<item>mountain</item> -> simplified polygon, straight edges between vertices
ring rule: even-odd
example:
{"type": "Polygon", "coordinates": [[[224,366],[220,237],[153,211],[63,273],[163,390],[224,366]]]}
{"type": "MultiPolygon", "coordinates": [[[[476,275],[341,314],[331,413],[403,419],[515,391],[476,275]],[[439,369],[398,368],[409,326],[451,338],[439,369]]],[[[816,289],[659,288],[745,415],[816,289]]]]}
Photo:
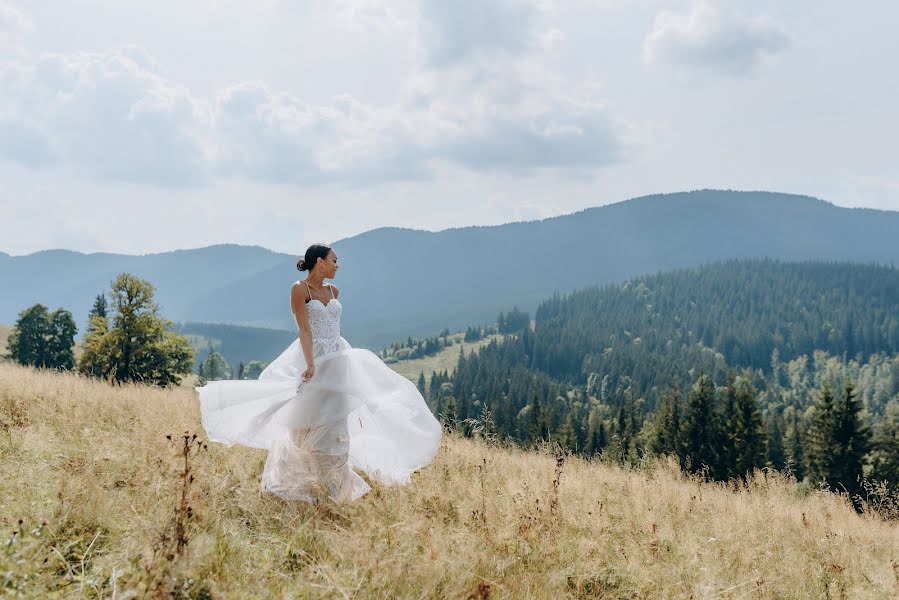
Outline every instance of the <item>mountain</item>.
{"type": "MultiPolygon", "coordinates": [[[[492,322],[498,313],[516,304],[529,311],[555,292],[567,292],[588,286],[619,282],[635,276],[733,258],[771,258],[790,261],[812,259],[899,264],[899,212],[839,207],[813,197],[766,192],[702,190],[645,196],[540,221],[459,228],[435,232],[393,228],[377,229],[334,243],[342,267],[335,282],[342,290],[344,335],[356,346],[378,347],[408,335],[429,335],[446,327],[458,329],[471,324],[492,322]]],[[[151,280],[157,287],[164,314],[173,320],[226,323],[295,330],[288,304],[288,287],[302,275],[295,270],[296,257],[255,247],[215,246],[206,248],[142,256],[130,256],[52,251],[23,256],[0,257],[0,279],[5,285],[0,300],[0,322],[12,322],[20,310],[35,302],[71,308],[82,324],[94,295],[107,286],[115,273],[126,270],[151,280]]]]}
{"type": "Polygon", "coordinates": [[[188,322],[184,323],[178,322],[173,329],[186,336],[197,349],[197,363],[201,362],[208,356],[210,347],[224,356],[229,365],[237,370],[239,363],[247,363],[254,360],[270,361],[293,342],[297,335],[292,331],[233,325],[188,322]]]}

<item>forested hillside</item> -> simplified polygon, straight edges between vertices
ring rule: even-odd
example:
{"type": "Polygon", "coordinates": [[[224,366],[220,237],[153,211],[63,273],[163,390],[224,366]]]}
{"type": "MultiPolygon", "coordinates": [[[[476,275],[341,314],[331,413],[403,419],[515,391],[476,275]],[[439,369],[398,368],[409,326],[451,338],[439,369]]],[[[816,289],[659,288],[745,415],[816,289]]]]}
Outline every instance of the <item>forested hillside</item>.
{"type": "Polygon", "coordinates": [[[899,268],[841,263],[736,260],[649,276],[551,298],[537,308],[536,323],[460,359],[452,377],[432,372],[427,393],[434,409],[446,419],[476,419],[488,414],[498,434],[527,444],[549,436],[583,452],[612,452],[626,458],[653,451],[676,451],[686,458],[688,445],[704,440],[708,447],[692,453],[704,455],[706,464],[719,463],[717,475],[737,475],[743,468],[720,453],[733,444],[758,443],[752,463],[816,474],[810,453],[815,443],[822,454],[837,436],[830,424],[815,422],[829,408],[820,404],[844,402],[842,417],[865,444],[856,448],[870,475],[879,460],[882,472],[899,483],[893,452],[899,452],[896,436],[899,396],[899,268]],[[689,430],[690,421],[708,424],[709,430],[689,430]],[[828,383],[835,398],[821,400],[828,383]],[[743,394],[743,415],[736,398],[743,394]]]}

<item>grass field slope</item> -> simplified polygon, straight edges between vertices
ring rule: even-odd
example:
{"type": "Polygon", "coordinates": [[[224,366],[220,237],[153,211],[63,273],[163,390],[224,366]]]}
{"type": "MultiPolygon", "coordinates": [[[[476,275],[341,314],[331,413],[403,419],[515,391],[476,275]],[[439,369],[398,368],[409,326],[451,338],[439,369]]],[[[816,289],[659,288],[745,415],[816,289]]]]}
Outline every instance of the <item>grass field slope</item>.
{"type": "Polygon", "coordinates": [[[48,373],[4,363],[0,365],[0,532],[0,567],[6,594],[29,597],[358,598],[883,598],[899,596],[899,525],[869,513],[857,515],[841,497],[819,492],[801,497],[783,475],[757,473],[746,486],[708,484],[684,478],[673,464],[661,461],[626,470],[600,461],[496,446],[490,439],[464,439],[447,434],[435,460],[404,487],[379,486],[353,504],[285,502],[257,492],[265,451],[195,441],[203,436],[195,393],[188,388],[164,390],[134,385],[113,386],[71,374],[48,373]]]}
{"type": "Polygon", "coordinates": [[[6,354],[8,347],[8,337],[11,331],[11,326],[0,324],[0,357],[2,357],[6,354]]]}

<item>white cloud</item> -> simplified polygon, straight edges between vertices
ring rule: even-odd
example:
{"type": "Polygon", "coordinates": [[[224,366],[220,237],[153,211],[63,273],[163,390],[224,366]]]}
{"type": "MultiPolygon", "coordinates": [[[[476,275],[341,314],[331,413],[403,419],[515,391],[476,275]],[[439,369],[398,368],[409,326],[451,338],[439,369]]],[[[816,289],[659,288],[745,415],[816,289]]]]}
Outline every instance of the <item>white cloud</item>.
{"type": "Polygon", "coordinates": [[[444,67],[487,55],[515,55],[526,49],[532,32],[533,19],[538,8],[531,0],[454,0],[450,2],[443,0],[421,0],[420,38],[428,61],[433,66],[444,67]]]}
{"type": "Polygon", "coordinates": [[[151,183],[166,186],[196,183],[204,178],[203,108],[184,87],[168,79],[146,53],[134,46],[97,53],[43,54],[0,65],[0,114],[7,130],[17,133],[0,141],[2,154],[24,164],[37,165],[59,161],[100,178],[151,183]]]}
{"type": "Polygon", "coordinates": [[[561,46],[565,39],[564,33],[559,28],[552,28],[539,35],[540,43],[545,52],[550,52],[556,50],[561,46]]]}
{"type": "Polygon", "coordinates": [[[733,75],[745,75],[749,74],[787,48],[791,41],[779,25],[766,15],[748,17],[721,3],[705,0],[695,0],[689,13],[682,14],[667,10],[661,12],[655,17],[652,30],[644,39],[643,50],[643,59],[648,64],[665,62],[676,65],[706,68],[733,75]]]}
{"type": "MultiPolygon", "coordinates": [[[[307,185],[338,183],[350,186],[391,181],[425,180],[433,176],[433,165],[443,162],[478,171],[542,168],[596,168],[621,159],[623,141],[605,106],[567,91],[565,81],[542,65],[540,39],[530,22],[536,10],[532,3],[519,0],[480,0],[463,9],[428,0],[422,4],[420,27],[411,28],[423,53],[395,104],[379,107],[343,93],[326,102],[315,104],[257,81],[234,84],[208,97],[194,95],[143,48],[131,46],[95,52],[25,54],[0,66],[0,155],[31,168],[57,163],[98,178],[175,187],[198,185],[215,178],[307,185]]],[[[361,0],[345,0],[339,9],[364,18],[391,15],[392,11],[361,0]]],[[[548,37],[558,39],[562,32],[551,30],[548,37]]]]}
{"type": "Polygon", "coordinates": [[[14,7],[2,0],[0,0],[0,52],[7,52],[12,53],[21,51],[24,43],[24,37],[27,32],[31,30],[33,26],[29,19],[14,7]]]}

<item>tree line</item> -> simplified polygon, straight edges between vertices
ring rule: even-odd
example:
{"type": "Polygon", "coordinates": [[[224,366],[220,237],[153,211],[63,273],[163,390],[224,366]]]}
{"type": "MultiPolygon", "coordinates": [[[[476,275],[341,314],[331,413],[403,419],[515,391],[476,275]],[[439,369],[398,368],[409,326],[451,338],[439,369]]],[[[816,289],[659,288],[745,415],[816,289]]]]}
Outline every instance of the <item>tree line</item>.
{"type": "Polygon", "coordinates": [[[432,408],[444,419],[461,423],[488,416],[498,435],[526,445],[549,438],[585,455],[600,452],[626,461],[647,453],[675,453],[685,469],[699,469],[715,479],[737,478],[758,467],[790,469],[800,481],[859,492],[862,477],[886,482],[895,490],[898,484],[899,358],[897,351],[899,316],[899,278],[896,269],[836,263],[778,263],[774,261],[732,261],[723,264],[662,274],[549,299],[538,308],[535,327],[524,326],[474,353],[460,356],[454,373],[432,373],[428,384],[418,380],[432,408]]]}
{"type": "Polygon", "coordinates": [[[20,312],[9,336],[8,350],[11,359],[23,365],[64,370],[77,370],[85,374],[117,382],[138,381],[165,387],[179,384],[184,376],[192,372],[195,351],[186,338],[172,331],[172,322],[162,317],[154,297],[154,289],[151,283],[123,272],[112,281],[109,291],[111,302],[103,292],[97,296],[89,313],[87,328],[83,337],[81,356],[76,360],[74,349],[77,327],[70,311],[60,308],[51,313],[43,304],[36,304],[20,312]]]}

